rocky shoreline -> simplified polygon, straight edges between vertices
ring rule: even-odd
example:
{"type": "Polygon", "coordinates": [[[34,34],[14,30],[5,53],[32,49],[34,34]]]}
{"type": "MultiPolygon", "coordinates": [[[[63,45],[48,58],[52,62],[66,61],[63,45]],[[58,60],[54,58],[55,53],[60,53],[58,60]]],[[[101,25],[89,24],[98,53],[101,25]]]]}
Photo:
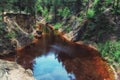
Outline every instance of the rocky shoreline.
{"type": "Polygon", "coordinates": [[[19,65],[15,62],[8,61],[2,60],[0,60],[0,80],[35,80],[35,77],[34,79],[33,74],[31,70],[29,69],[25,70],[22,66],[19,65]]]}

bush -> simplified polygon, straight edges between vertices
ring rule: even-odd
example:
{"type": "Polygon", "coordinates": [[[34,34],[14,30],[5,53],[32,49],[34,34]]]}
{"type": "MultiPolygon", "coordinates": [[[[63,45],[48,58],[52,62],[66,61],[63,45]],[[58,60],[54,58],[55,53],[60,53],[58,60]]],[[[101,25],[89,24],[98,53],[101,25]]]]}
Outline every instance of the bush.
{"type": "Polygon", "coordinates": [[[34,37],[33,33],[32,35],[31,33],[29,36],[30,39],[33,39],[34,37]]]}
{"type": "Polygon", "coordinates": [[[51,17],[50,14],[49,10],[45,7],[44,9],[42,6],[38,6],[37,9],[38,12],[42,13],[42,17],[44,17],[46,21],[49,21],[51,17]]]}
{"type": "Polygon", "coordinates": [[[0,35],[4,35],[6,31],[6,24],[2,22],[0,22],[0,35]]]}
{"type": "Polygon", "coordinates": [[[68,17],[70,14],[70,9],[67,7],[63,8],[65,9],[59,9],[58,12],[58,16],[60,16],[64,18],[68,17]]]}
{"type": "Polygon", "coordinates": [[[14,38],[16,37],[16,33],[13,31],[9,32],[9,33],[4,36],[9,39],[14,38]]]}
{"type": "Polygon", "coordinates": [[[98,44],[98,49],[100,50],[102,57],[106,58],[107,56],[107,61],[110,63],[117,62],[120,66],[120,41],[113,42],[111,41],[106,41],[108,42],[98,44]]]}
{"type": "Polygon", "coordinates": [[[2,16],[0,16],[0,21],[2,21],[2,16]]]}
{"type": "Polygon", "coordinates": [[[65,28],[65,30],[67,33],[71,31],[72,29],[72,27],[68,26],[65,28]]]}
{"type": "Polygon", "coordinates": [[[54,26],[54,27],[56,30],[60,28],[62,25],[61,23],[56,23],[54,26]]]}
{"type": "Polygon", "coordinates": [[[86,14],[87,18],[93,18],[95,14],[95,13],[94,9],[88,9],[87,13],[86,14]]]}

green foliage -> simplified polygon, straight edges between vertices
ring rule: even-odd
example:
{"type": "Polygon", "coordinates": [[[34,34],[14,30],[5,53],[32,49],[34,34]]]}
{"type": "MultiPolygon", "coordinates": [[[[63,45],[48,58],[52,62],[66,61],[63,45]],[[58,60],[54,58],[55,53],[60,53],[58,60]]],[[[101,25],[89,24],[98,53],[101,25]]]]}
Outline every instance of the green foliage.
{"type": "Polygon", "coordinates": [[[13,31],[9,32],[9,33],[4,36],[9,39],[14,38],[16,37],[16,33],[13,31]]]}
{"type": "Polygon", "coordinates": [[[95,28],[95,24],[92,22],[88,24],[89,31],[90,30],[94,30],[95,28]]]}
{"type": "Polygon", "coordinates": [[[105,0],[105,3],[108,4],[112,2],[114,0],[105,0]]]}
{"type": "Polygon", "coordinates": [[[64,18],[68,17],[70,14],[70,9],[67,7],[63,8],[65,9],[59,9],[58,11],[58,15],[63,17],[64,18]]]}
{"type": "Polygon", "coordinates": [[[2,41],[2,39],[0,39],[0,44],[2,41]]]}
{"type": "Polygon", "coordinates": [[[93,5],[94,6],[96,6],[98,4],[99,0],[94,0],[93,5]]]}
{"type": "Polygon", "coordinates": [[[95,12],[94,9],[88,9],[87,13],[86,14],[87,18],[93,18],[95,16],[95,12]]]}
{"type": "Polygon", "coordinates": [[[2,16],[0,16],[0,21],[2,21],[2,16]]]}
{"type": "Polygon", "coordinates": [[[37,6],[37,12],[42,12],[43,14],[41,15],[45,16],[47,13],[48,11],[45,6],[45,10],[42,6],[38,5],[40,6],[37,6]]]}
{"type": "Polygon", "coordinates": [[[33,33],[32,35],[31,33],[29,36],[30,39],[33,39],[34,37],[33,33]]]}
{"type": "Polygon", "coordinates": [[[14,38],[18,35],[13,31],[12,31],[8,33],[6,30],[6,24],[4,23],[0,23],[0,36],[1,36],[5,35],[3,36],[8,39],[14,38]]]}
{"type": "Polygon", "coordinates": [[[0,22],[0,35],[4,35],[5,29],[6,27],[4,23],[0,22]]]}
{"type": "Polygon", "coordinates": [[[56,30],[60,28],[62,25],[61,23],[56,23],[54,26],[54,27],[56,30]]]}
{"type": "Polygon", "coordinates": [[[77,20],[81,22],[83,21],[83,18],[82,17],[78,17],[77,20]]]}
{"type": "Polygon", "coordinates": [[[42,17],[44,17],[46,21],[49,21],[51,18],[50,14],[51,10],[49,11],[47,7],[45,7],[43,8],[42,6],[38,5],[37,8],[37,12],[42,14],[42,17]]]}
{"type": "Polygon", "coordinates": [[[86,15],[84,11],[82,11],[79,13],[79,17],[77,17],[77,19],[79,22],[83,22],[86,17],[86,15]]]}
{"type": "Polygon", "coordinates": [[[113,14],[117,14],[115,13],[120,14],[120,9],[114,10],[113,8],[112,13],[113,14]]]}
{"type": "Polygon", "coordinates": [[[117,13],[120,14],[120,10],[117,10],[117,13]]]}
{"type": "Polygon", "coordinates": [[[104,57],[105,58],[106,56],[109,63],[117,62],[120,66],[120,41],[112,42],[113,41],[108,41],[104,43],[99,43],[98,46],[98,48],[101,53],[102,57],[104,57]]]}
{"type": "Polygon", "coordinates": [[[44,8],[44,9],[41,7],[42,16],[44,17],[47,22],[48,20],[49,13],[47,8],[44,8]]]}
{"type": "Polygon", "coordinates": [[[70,32],[72,29],[72,27],[67,26],[65,29],[66,32],[70,32]]]}
{"type": "Polygon", "coordinates": [[[83,35],[81,36],[85,36],[81,39],[85,40],[86,39],[90,39],[94,38],[95,41],[99,42],[100,41],[101,42],[107,40],[108,40],[108,34],[111,35],[111,33],[114,33],[114,25],[110,24],[110,23],[107,17],[101,14],[100,16],[100,14],[96,16],[92,19],[89,20],[91,20],[87,25],[87,29],[85,30],[83,35]],[[105,35],[107,35],[106,39],[105,37],[104,39],[105,35]]]}

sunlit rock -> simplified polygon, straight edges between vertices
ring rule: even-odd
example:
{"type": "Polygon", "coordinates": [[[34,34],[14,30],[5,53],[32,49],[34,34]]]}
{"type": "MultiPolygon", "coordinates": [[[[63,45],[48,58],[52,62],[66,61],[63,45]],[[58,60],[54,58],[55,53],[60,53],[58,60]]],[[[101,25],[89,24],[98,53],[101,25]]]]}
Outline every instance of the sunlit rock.
{"type": "Polygon", "coordinates": [[[0,80],[36,80],[32,77],[32,73],[31,70],[26,70],[19,65],[17,63],[8,61],[0,60],[0,80]]]}

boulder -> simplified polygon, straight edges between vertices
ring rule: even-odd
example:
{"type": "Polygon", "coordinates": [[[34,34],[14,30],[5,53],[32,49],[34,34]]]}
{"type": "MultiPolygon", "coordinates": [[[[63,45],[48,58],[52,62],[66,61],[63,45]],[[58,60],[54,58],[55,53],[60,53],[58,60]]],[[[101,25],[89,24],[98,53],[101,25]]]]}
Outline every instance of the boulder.
{"type": "Polygon", "coordinates": [[[26,70],[19,65],[15,62],[6,61],[4,60],[0,60],[0,80],[35,80],[33,76],[32,71],[29,69],[26,70]]]}

